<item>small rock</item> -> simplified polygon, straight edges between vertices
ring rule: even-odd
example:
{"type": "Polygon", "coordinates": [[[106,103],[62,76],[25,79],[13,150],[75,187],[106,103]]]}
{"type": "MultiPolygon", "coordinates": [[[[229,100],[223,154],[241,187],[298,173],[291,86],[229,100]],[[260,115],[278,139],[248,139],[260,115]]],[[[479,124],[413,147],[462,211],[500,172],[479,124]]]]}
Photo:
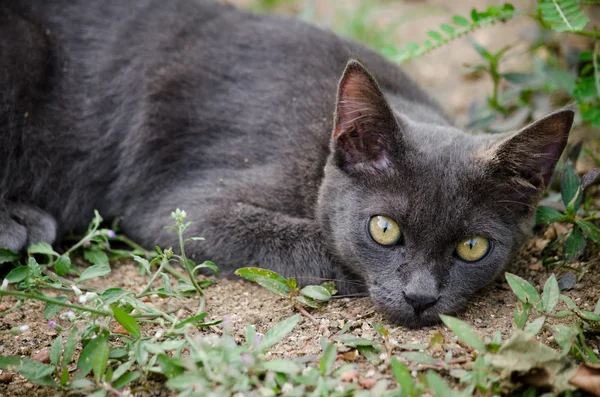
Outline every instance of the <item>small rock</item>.
{"type": "Polygon", "coordinates": [[[128,334],[128,331],[120,324],[116,324],[112,329],[111,331],[114,333],[124,334],[128,334]]]}
{"type": "Polygon", "coordinates": [[[50,349],[48,348],[44,348],[32,357],[33,360],[46,364],[50,363],[50,349]]]}
{"type": "Polygon", "coordinates": [[[342,358],[346,361],[355,361],[358,359],[359,355],[357,350],[352,350],[343,354],[342,353],[342,358]]]}
{"type": "Polygon", "coordinates": [[[569,290],[573,288],[575,285],[577,281],[577,277],[574,273],[570,272],[566,272],[558,281],[558,286],[561,291],[565,290],[569,290]]]}
{"type": "Polygon", "coordinates": [[[352,371],[346,371],[341,373],[340,376],[341,380],[345,382],[350,382],[358,378],[358,374],[356,371],[350,370],[352,371]]]}
{"type": "Polygon", "coordinates": [[[8,306],[4,304],[0,304],[0,312],[4,312],[4,311],[8,310],[8,306]]]}
{"type": "Polygon", "coordinates": [[[366,389],[370,389],[376,384],[377,380],[373,378],[362,378],[358,380],[358,382],[362,387],[366,389]]]}
{"type": "Polygon", "coordinates": [[[10,372],[7,372],[0,374],[0,383],[11,383],[13,379],[14,375],[14,373],[10,372]]]}

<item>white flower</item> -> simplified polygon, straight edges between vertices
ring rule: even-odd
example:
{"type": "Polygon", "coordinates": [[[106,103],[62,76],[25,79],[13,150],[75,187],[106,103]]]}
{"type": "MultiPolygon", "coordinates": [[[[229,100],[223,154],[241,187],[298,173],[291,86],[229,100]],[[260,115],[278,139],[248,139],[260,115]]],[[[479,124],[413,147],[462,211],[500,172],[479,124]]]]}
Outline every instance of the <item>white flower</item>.
{"type": "Polygon", "coordinates": [[[80,295],[78,299],[80,303],[84,303],[93,301],[97,296],[98,295],[94,292],[86,292],[85,295],[80,295]]]}
{"type": "Polygon", "coordinates": [[[76,296],[81,296],[82,294],[82,292],[77,286],[73,285],[72,284],[71,288],[74,292],[76,296]]]}
{"type": "Polygon", "coordinates": [[[21,325],[19,328],[20,332],[23,333],[29,331],[30,328],[29,325],[21,325]]]}
{"type": "Polygon", "coordinates": [[[5,278],[2,283],[0,287],[0,290],[6,290],[8,286],[8,279],[5,278]]]}

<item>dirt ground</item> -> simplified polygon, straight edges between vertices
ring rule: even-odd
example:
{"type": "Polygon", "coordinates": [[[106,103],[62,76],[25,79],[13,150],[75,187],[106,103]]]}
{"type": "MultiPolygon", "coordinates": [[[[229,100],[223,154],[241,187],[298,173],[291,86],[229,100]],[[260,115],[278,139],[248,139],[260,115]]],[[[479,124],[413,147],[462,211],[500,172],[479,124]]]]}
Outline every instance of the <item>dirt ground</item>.
{"type": "MultiPolygon", "coordinates": [[[[473,101],[483,99],[492,87],[489,80],[465,75],[463,64],[479,62],[479,57],[465,37],[406,65],[406,70],[430,92],[460,124],[465,122],[468,110],[473,101]]],[[[264,332],[278,322],[292,314],[285,301],[258,286],[237,280],[222,279],[206,290],[209,319],[220,319],[228,315],[235,337],[242,341],[245,324],[254,324],[259,332],[264,332]]],[[[323,309],[311,312],[328,329],[326,336],[335,335],[349,320],[354,322],[351,333],[360,337],[374,339],[377,333],[369,324],[374,321],[381,321],[392,330],[391,339],[399,344],[414,343],[428,344],[432,336],[440,330],[448,342],[454,339],[445,326],[435,326],[420,330],[397,329],[379,314],[368,298],[356,299],[341,298],[334,300],[323,309]]],[[[408,15],[393,33],[399,43],[424,40],[427,29],[448,21],[453,14],[467,15],[471,7],[503,2],[479,1],[414,0],[403,2],[386,2],[380,16],[375,17],[379,23],[386,24],[400,15],[408,15]]],[[[0,319],[0,332],[27,323],[32,330],[18,336],[0,333],[0,354],[33,357],[43,349],[48,349],[57,332],[48,327],[42,315],[42,305],[30,303],[0,319]]],[[[499,281],[492,284],[473,299],[465,313],[459,316],[471,325],[483,336],[490,336],[499,329],[506,337],[512,329],[512,316],[516,299],[505,282],[499,281]]],[[[498,25],[477,32],[473,38],[490,49],[498,49],[507,44],[516,44],[506,65],[507,69],[517,64],[520,71],[531,62],[524,53],[535,26],[525,18],[518,18],[508,23],[498,25]]],[[[534,238],[525,244],[517,257],[506,269],[530,281],[539,289],[553,271],[560,277],[564,270],[544,268],[541,264],[542,251],[556,231],[538,231],[534,238]]],[[[582,309],[592,310],[600,295],[600,257],[597,253],[576,264],[578,281],[571,290],[565,291],[582,309]]],[[[300,324],[284,341],[273,348],[271,355],[281,357],[320,354],[322,331],[304,317],[300,324]]],[[[127,262],[116,265],[109,276],[93,282],[95,288],[118,287],[137,291],[146,283],[146,279],[138,276],[136,264],[127,262]]],[[[0,372],[0,396],[53,395],[53,392],[34,386],[18,375],[10,377],[0,372]]],[[[356,0],[334,6],[328,1],[318,2],[316,13],[318,21],[333,21],[343,7],[348,14],[357,5],[356,0]]],[[[167,301],[154,296],[149,302],[173,312],[181,311],[188,316],[196,307],[197,301],[167,301]]],[[[359,360],[361,376],[377,378],[390,376],[379,371],[375,365],[365,360],[359,360]]],[[[158,382],[147,395],[169,395],[158,382]]],[[[218,325],[202,332],[219,334],[223,331],[218,325]]],[[[600,339],[590,341],[593,348],[600,349],[600,339]]],[[[541,334],[542,340],[550,338],[550,334],[541,334]]],[[[531,3],[524,1],[512,2],[526,4],[531,3]]]]}

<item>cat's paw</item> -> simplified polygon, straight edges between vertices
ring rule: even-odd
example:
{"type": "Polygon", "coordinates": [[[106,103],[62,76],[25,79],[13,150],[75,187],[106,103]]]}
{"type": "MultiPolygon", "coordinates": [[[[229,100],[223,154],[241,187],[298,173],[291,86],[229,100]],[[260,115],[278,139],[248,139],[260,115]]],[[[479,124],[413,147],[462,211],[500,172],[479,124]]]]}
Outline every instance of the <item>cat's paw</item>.
{"type": "Polygon", "coordinates": [[[0,214],[0,248],[6,248],[15,251],[19,251],[34,243],[43,242],[52,243],[56,240],[57,226],[56,220],[49,214],[33,206],[22,204],[8,204],[0,214]]]}

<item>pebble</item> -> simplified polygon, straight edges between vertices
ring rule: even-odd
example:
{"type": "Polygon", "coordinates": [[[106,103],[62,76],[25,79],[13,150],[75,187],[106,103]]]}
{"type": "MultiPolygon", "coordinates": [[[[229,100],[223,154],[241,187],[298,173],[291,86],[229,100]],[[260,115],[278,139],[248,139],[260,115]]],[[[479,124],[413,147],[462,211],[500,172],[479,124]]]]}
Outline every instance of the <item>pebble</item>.
{"type": "Polygon", "coordinates": [[[358,380],[358,382],[362,387],[366,389],[370,389],[376,384],[377,380],[373,378],[362,378],[358,380]]]}
{"type": "Polygon", "coordinates": [[[50,363],[50,350],[49,348],[45,348],[36,353],[32,358],[33,360],[46,364],[50,363]]]}
{"type": "Polygon", "coordinates": [[[13,379],[14,375],[14,373],[10,372],[5,372],[1,374],[0,375],[0,383],[11,383],[13,379]]]}

